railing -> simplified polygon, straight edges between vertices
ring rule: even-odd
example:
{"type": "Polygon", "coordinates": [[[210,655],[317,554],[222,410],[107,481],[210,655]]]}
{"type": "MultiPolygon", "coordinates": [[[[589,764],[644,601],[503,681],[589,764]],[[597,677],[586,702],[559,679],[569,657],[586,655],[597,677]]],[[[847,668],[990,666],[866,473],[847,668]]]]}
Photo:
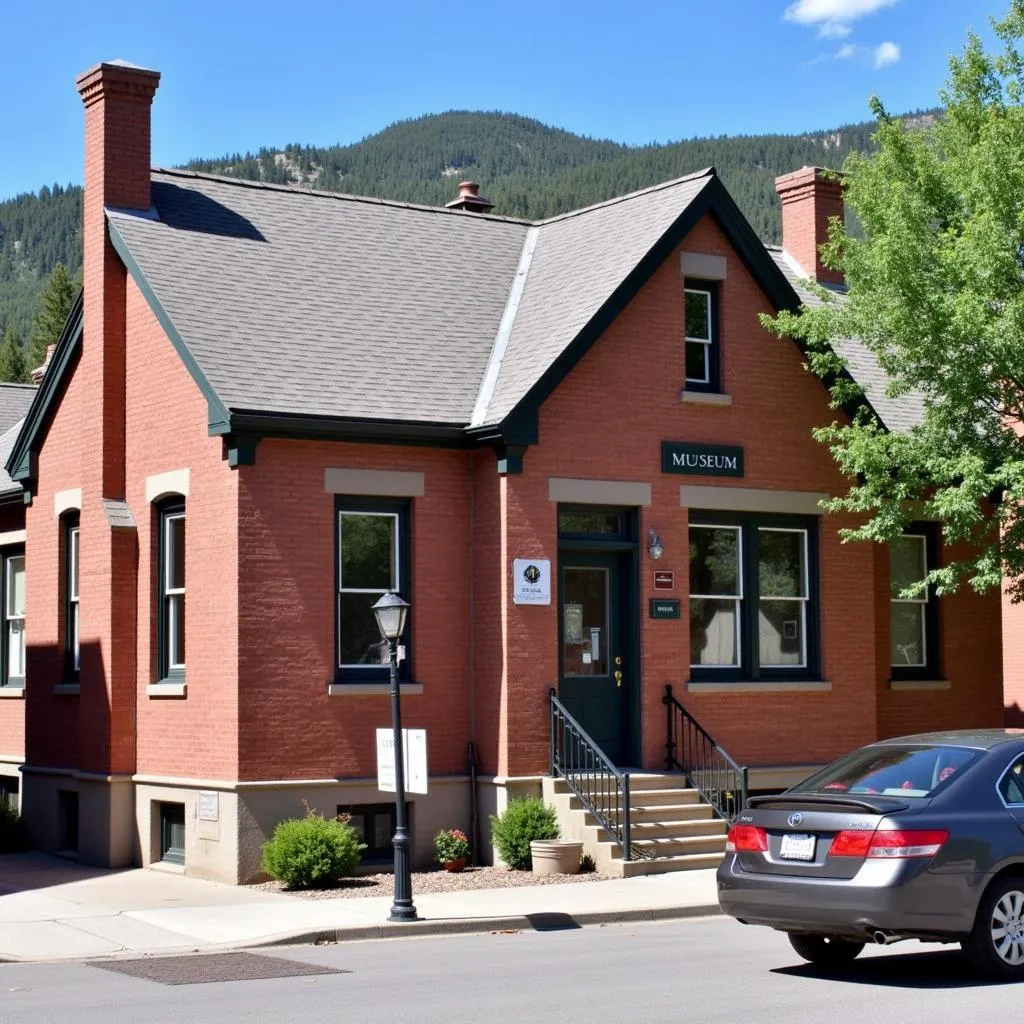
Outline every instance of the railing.
{"type": "Polygon", "coordinates": [[[671,684],[666,684],[663,701],[667,708],[667,745],[666,768],[680,771],[723,819],[732,823],[746,803],[748,791],[748,769],[741,766],[720,747],[713,738],[673,696],[671,684]]]}
{"type": "Polygon", "coordinates": [[[550,704],[550,763],[552,776],[562,778],[584,806],[620,847],[624,860],[638,859],[646,855],[631,845],[630,832],[630,775],[618,769],[566,709],[552,688],[549,692],[550,704]]]}

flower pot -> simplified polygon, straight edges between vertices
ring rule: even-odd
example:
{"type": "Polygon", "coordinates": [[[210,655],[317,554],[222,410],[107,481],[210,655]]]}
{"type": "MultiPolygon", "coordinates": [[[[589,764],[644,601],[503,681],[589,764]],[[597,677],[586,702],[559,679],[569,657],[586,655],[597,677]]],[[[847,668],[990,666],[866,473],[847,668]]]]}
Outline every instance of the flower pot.
{"type": "Polygon", "coordinates": [[[446,871],[453,872],[462,871],[466,864],[466,857],[461,857],[443,863],[443,867],[446,871]]]}
{"type": "Polygon", "coordinates": [[[582,852],[582,841],[559,840],[537,840],[531,841],[532,872],[536,875],[565,874],[575,874],[579,872],[582,852]]]}

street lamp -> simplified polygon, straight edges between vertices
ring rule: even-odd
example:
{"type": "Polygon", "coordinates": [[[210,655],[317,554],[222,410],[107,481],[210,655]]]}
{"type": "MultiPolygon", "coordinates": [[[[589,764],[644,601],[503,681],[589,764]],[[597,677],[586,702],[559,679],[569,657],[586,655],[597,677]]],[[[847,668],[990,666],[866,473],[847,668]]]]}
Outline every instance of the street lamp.
{"type": "Polygon", "coordinates": [[[401,722],[400,695],[397,668],[397,642],[403,633],[410,604],[393,592],[387,592],[372,607],[382,638],[388,644],[390,672],[390,690],[393,731],[395,776],[396,827],[393,839],[394,859],[394,897],[388,920],[397,922],[417,920],[417,913],[412,899],[410,861],[410,840],[406,816],[404,748],[401,722]]]}

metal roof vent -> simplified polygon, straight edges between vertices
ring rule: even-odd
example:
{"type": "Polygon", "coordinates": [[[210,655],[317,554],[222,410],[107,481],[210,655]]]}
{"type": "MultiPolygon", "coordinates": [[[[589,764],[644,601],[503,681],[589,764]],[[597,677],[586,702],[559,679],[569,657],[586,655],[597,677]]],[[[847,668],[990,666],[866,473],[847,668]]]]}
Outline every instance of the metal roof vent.
{"type": "Polygon", "coordinates": [[[466,210],[476,212],[485,213],[493,209],[494,205],[488,198],[479,195],[479,184],[472,181],[461,181],[459,185],[459,194],[456,199],[446,203],[446,208],[466,210]]]}

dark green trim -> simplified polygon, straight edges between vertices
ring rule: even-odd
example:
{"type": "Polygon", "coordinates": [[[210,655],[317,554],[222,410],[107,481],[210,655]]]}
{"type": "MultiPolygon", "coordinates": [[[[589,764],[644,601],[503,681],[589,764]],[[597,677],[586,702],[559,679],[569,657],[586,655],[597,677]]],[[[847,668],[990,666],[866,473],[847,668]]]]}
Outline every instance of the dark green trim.
{"type": "Polygon", "coordinates": [[[71,535],[73,530],[78,530],[79,544],[78,558],[79,566],[79,591],[80,593],[81,558],[80,511],[72,510],[61,515],[61,554],[60,561],[61,583],[63,590],[63,632],[64,682],[77,683],[80,678],[80,670],[75,668],[72,610],[70,595],[70,571],[71,535]]]}
{"type": "MultiPolygon", "coordinates": [[[[941,653],[939,611],[939,599],[933,586],[927,587],[928,600],[925,606],[925,666],[909,666],[893,665],[891,657],[892,606],[891,597],[891,570],[890,566],[890,679],[895,680],[935,680],[943,678],[941,653]]],[[[941,566],[939,523],[932,521],[922,521],[909,524],[903,534],[923,537],[925,541],[925,553],[929,572],[941,566]]],[[[891,567],[891,548],[890,544],[890,563],[891,567]]]]}
{"type": "Polygon", "coordinates": [[[37,476],[37,453],[41,447],[50,423],[80,356],[83,318],[83,294],[79,291],[57,343],[48,368],[26,415],[25,423],[4,466],[12,479],[26,485],[26,496],[37,476]]]}
{"type": "Polygon", "coordinates": [[[209,430],[211,434],[227,433],[230,429],[230,415],[227,408],[215,391],[159,301],[134,258],[112,219],[107,218],[108,233],[113,246],[187,369],[207,401],[209,430]]]}
{"type": "Polygon", "coordinates": [[[245,465],[255,465],[256,453],[256,448],[261,438],[257,436],[242,435],[244,436],[228,435],[224,439],[225,453],[229,466],[235,468],[245,465]]]}
{"type": "MultiPolygon", "coordinates": [[[[7,614],[8,564],[12,558],[25,556],[25,544],[18,544],[0,549],[0,669],[0,685],[14,689],[24,688],[26,675],[9,676],[9,638],[7,624],[7,614]]],[[[23,630],[25,620],[23,617],[23,630]]]]}
{"type": "Polygon", "coordinates": [[[497,471],[498,475],[521,474],[523,470],[523,459],[527,449],[527,445],[494,445],[497,458],[497,471]]]}
{"type": "Polygon", "coordinates": [[[228,430],[215,432],[238,434],[256,437],[274,437],[307,440],[337,440],[354,442],[461,448],[476,448],[478,443],[467,434],[464,424],[414,421],[392,421],[367,418],[348,418],[262,412],[254,410],[231,410],[228,430]]]}

